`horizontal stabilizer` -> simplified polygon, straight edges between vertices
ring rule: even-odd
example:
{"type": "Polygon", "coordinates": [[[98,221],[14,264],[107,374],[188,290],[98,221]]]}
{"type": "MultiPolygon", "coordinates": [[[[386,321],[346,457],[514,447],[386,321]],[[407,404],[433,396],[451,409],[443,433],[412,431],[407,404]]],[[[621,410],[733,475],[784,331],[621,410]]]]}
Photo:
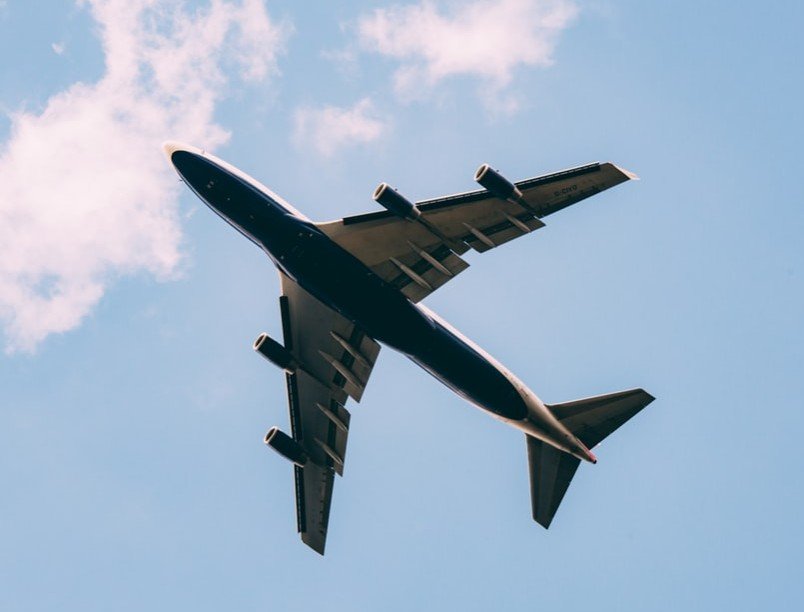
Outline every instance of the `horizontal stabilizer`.
{"type": "Polygon", "coordinates": [[[530,479],[532,510],[534,520],[545,528],[549,527],[558,508],[580,463],[579,459],[550,445],[530,436],[526,436],[530,479]]]}
{"type": "Polygon", "coordinates": [[[599,443],[654,400],[653,396],[641,389],[633,389],[559,404],[547,405],[556,418],[590,449],[599,443]]]}

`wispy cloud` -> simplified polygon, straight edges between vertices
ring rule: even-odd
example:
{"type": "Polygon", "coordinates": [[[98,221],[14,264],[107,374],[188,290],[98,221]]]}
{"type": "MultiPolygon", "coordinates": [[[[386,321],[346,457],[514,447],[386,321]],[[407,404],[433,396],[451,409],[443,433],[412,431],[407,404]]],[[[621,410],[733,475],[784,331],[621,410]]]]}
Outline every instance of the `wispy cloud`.
{"type": "Polygon", "coordinates": [[[161,141],[175,138],[214,147],[226,141],[228,133],[214,121],[213,112],[230,75],[247,80],[260,80],[277,72],[277,56],[282,52],[290,27],[272,22],[260,0],[214,1],[204,10],[189,12],[170,0],[82,0],[100,27],[106,67],[103,77],[95,84],[78,83],[50,98],[40,114],[22,112],[12,115],[11,135],[0,153],[0,317],[5,330],[7,350],[33,350],[47,335],[72,329],[93,309],[115,277],[144,271],[162,279],[173,277],[181,261],[181,233],[177,212],[178,183],[159,150],[161,141]]]}
{"type": "Polygon", "coordinates": [[[350,108],[343,108],[332,106],[324,106],[319,108],[303,107],[296,111],[294,117],[295,121],[294,140],[298,147],[310,147],[325,157],[329,157],[345,147],[373,142],[389,131],[389,123],[377,115],[372,102],[369,98],[364,98],[350,108]]]}
{"type": "Polygon", "coordinates": [[[54,53],[58,55],[62,55],[65,51],[65,47],[64,43],[59,42],[55,42],[51,44],[51,47],[54,53]]]}
{"type": "Polygon", "coordinates": [[[511,82],[518,66],[550,66],[559,35],[576,17],[578,9],[571,0],[479,0],[449,4],[449,9],[443,10],[434,2],[424,0],[420,3],[377,9],[357,20],[358,43],[363,50],[387,56],[400,62],[393,76],[394,90],[405,100],[420,98],[428,94],[439,84],[450,77],[467,76],[481,80],[484,99],[494,105],[503,104],[500,94],[511,82]]]}

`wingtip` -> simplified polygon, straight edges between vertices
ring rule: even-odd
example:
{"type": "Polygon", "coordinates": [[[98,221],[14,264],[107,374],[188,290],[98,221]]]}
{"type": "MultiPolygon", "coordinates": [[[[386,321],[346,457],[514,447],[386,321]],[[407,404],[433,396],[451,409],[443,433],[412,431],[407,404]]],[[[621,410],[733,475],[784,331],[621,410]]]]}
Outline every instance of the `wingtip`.
{"type": "Polygon", "coordinates": [[[649,404],[657,398],[642,388],[637,388],[633,390],[633,393],[641,395],[645,401],[645,405],[649,404]]]}
{"type": "Polygon", "coordinates": [[[549,529],[553,517],[540,517],[534,512],[532,516],[534,521],[546,530],[549,529]]]}
{"type": "Polygon", "coordinates": [[[621,167],[615,165],[616,168],[624,175],[630,180],[634,180],[636,181],[640,180],[640,177],[636,174],[621,167]]]}
{"type": "Polygon", "coordinates": [[[315,534],[308,532],[300,532],[302,542],[319,555],[323,557],[325,553],[326,543],[326,534],[324,534],[322,538],[321,534],[315,534]]]}

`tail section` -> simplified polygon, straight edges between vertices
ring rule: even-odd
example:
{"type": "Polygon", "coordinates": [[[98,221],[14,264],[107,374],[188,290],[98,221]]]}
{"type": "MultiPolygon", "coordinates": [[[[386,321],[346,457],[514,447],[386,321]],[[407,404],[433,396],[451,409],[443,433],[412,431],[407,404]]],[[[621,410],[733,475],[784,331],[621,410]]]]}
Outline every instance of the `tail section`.
{"type": "MultiPolygon", "coordinates": [[[[641,389],[625,391],[548,406],[558,420],[568,428],[587,448],[591,449],[653,401],[654,397],[641,389]]],[[[549,527],[558,508],[580,463],[579,459],[533,437],[526,435],[530,476],[532,510],[534,520],[545,528],[549,527]]]]}

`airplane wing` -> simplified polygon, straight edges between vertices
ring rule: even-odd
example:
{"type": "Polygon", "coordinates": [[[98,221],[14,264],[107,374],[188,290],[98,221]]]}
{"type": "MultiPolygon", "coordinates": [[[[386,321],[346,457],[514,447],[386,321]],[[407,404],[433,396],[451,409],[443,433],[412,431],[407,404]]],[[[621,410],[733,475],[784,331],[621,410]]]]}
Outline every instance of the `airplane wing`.
{"type": "Polygon", "coordinates": [[[544,226],[542,218],[636,176],[610,163],[595,163],[514,183],[523,195],[521,202],[500,199],[484,189],[416,203],[423,222],[409,221],[386,210],[317,224],[329,237],[360,260],[386,281],[396,286],[413,302],[419,301],[469,266],[460,256],[470,248],[483,252],[544,226]]]}
{"type": "Polygon", "coordinates": [[[324,552],[335,472],[342,476],[351,414],[344,406],[349,396],[359,402],[379,352],[380,346],[352,323],[308,293],[294,281],[280,273],[282,293],[280,303],[285,347],[302,366],[292,374],[286,374],[292,436],[304,449],[310,459],[302,468],[294,464],[297,518],[297,526],[303,541],[320,554],[324,552]]]}

